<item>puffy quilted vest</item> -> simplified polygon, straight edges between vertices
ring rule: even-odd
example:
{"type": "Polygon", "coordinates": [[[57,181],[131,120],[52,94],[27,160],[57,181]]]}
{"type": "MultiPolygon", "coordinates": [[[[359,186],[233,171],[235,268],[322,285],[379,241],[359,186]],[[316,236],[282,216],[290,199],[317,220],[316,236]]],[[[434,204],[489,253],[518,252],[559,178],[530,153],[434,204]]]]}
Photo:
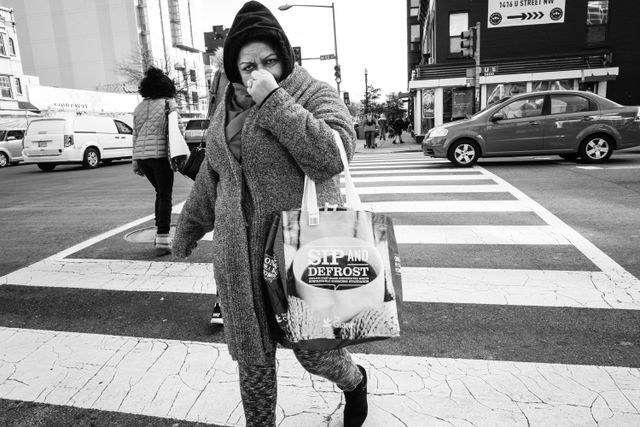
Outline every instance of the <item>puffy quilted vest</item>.
{"type": "Polygon", "coordinates": [[[167,98],[160,98],[158,99],[145,99],[135,108],[134,113],[133,152],[133,159],[163,158],[168,156],[166,131],[167,125],[167,108],[170,112],[178,109],[175,100],[167,98]]]}

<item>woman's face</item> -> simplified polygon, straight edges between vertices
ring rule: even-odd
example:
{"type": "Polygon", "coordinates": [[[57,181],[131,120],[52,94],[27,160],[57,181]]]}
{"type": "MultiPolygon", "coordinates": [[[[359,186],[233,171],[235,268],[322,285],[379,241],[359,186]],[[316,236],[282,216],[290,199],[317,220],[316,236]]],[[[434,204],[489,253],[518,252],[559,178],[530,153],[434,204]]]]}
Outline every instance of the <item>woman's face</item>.
{"type": "Polygon", "coordinates": [[[272,74],[276,81],[279,81],[283,73],[283,69],[282,60],[277,52],[266,43],[257,41],[248,43],[240,49],[237,64],[243,83],[247,87],[247,82],[251,77],[251,72],[264,69],[272,74]]]}

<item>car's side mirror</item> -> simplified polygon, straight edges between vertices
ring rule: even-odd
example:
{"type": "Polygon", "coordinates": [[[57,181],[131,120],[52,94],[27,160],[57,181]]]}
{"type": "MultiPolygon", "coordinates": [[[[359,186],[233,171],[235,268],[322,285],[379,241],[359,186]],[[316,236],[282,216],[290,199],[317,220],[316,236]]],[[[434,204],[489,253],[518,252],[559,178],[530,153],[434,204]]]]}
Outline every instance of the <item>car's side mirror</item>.
{"type": "Polygon", "coordinates": [[[506,119],[503,113],[496,113],[491,117],[491,121],[494,122],[495,122],[506,119]]]}

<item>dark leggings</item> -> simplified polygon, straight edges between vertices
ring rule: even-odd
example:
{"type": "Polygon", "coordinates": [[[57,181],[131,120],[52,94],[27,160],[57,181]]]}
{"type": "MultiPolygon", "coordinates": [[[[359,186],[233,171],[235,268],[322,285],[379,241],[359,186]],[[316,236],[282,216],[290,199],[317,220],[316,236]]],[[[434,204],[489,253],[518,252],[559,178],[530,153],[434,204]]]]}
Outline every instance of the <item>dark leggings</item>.
{"type": "Polygon", "coordinates": [[[170,229],[172,205],[172,191],[174,175],[167,158],[155,158],[138,160],[138,164],[148,180],[153,186],[156,192],[155,205],[155,223],[158,234],[168,234],[170,229]]]}
{"type": "MultiPolygon", "coordinates": [[[[275,426],[276,418],[277,384],[275,356],[273,356],[266,365],[247,365],[239,364],[240,389],[247,427],[268,427],[275,426]]],[[[362,375],[347,350],[343,348],[338,350],[320,351],[294,350],[294,354],[300,363],[309,373],[323,377],[333,382],[343,391],[352,391],[362,380],[362,375]]]]}

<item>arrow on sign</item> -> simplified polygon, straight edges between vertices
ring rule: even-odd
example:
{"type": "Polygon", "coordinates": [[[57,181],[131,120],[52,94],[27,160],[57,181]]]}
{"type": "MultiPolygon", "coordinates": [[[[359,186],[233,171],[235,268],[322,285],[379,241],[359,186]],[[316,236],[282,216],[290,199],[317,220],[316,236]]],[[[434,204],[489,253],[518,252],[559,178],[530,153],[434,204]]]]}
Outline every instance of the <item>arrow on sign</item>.
{"type": "Polygon", "coordinates": [[[540,19],[544,17],[544,12],[526,12],[519,15],[514,15],[506,17],[509,19],[518,19],[525,20],[540,19]]]}

